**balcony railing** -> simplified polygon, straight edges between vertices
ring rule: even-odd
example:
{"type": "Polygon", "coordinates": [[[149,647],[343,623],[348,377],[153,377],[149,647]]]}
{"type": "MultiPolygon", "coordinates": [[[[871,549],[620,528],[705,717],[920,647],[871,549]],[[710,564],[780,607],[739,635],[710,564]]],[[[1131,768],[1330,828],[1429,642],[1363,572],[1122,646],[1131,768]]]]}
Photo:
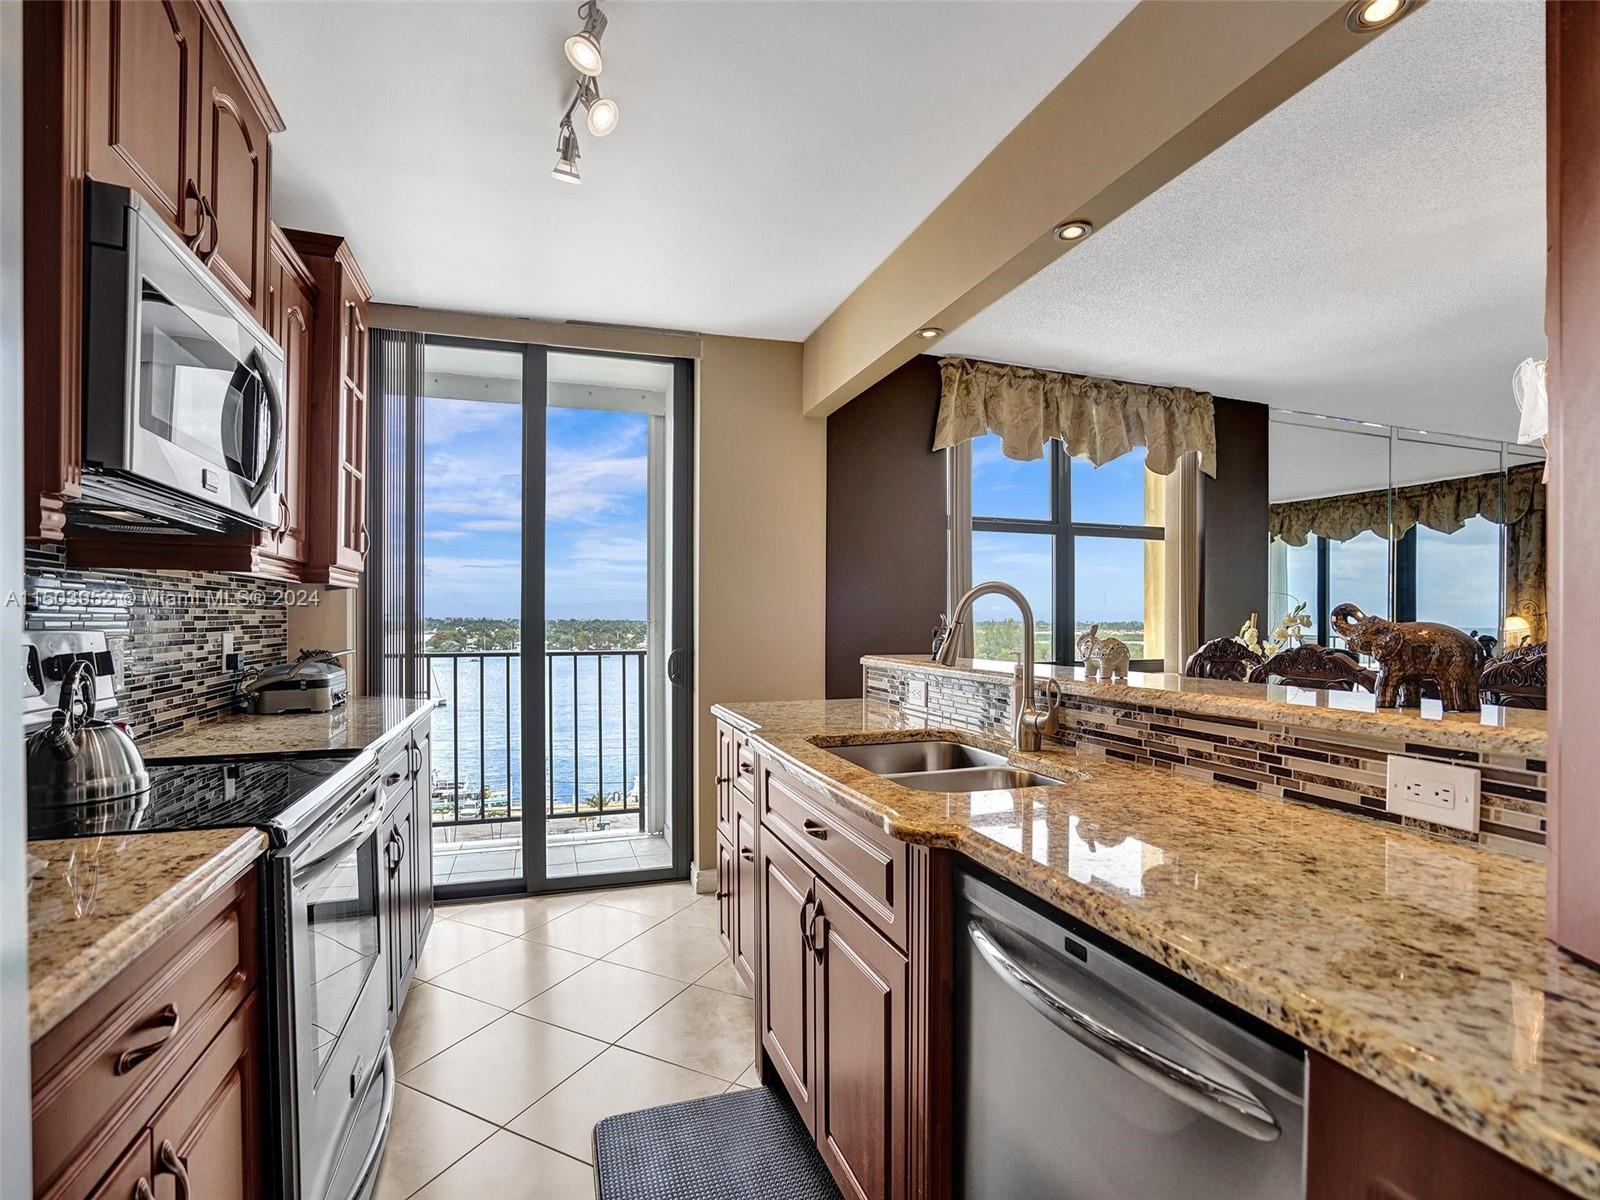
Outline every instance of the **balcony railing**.
{"type": "MultiPolygon", "coordinates": [[[[544,792],[545,814],[552,819],[566,818],[597,827],[618,828],[618,818],[634,817],[640,831],[645,827],[645,650],[546,651],[543,665],[545,761],[530,782],[544,792]]],[[[435,829],[514,821],[521,817],[527,786],[521,742],[521,653],[517,651],[428,652],[424,655],[430,697],[442,701],[433,721],[432,808],[435,829]]]]}

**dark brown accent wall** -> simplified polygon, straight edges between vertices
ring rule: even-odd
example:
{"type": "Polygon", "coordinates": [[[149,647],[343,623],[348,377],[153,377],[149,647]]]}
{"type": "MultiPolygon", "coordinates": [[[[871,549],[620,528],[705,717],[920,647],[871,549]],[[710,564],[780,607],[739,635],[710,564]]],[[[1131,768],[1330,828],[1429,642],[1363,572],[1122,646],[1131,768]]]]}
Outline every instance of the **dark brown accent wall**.
{"type": "Polygon", "coordinates": [[[1265,615],[1267,597],[1268,495],[1268,407],[1260,404],[1217,397],[1214,402],[1217,449],[1217,477],[1201,477],[1201,641],[1235,634],[1253,611],[1265,615]]]}
{"type": "Polygon", "coordinates": [[[826,687],[829,698],[860,696],[863,653],[915,653],[929,650],[932,626],[945,603],[947,553],[944,456],[930,450],[941,392],[937,359],[920,355],[827,418],[826,687]]]}

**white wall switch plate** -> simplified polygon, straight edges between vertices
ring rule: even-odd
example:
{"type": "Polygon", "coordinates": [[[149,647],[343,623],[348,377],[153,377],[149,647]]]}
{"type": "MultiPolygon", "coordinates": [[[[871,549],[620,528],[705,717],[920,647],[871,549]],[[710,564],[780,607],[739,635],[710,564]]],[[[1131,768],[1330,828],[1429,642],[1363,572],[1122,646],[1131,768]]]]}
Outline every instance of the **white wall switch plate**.
{"type": "Polygon", "coordinates": [[[908,679],[907,690],[907,702],[909,706],[926,709],[928,702],[928,680],[913,675],[908,679]]]}
{"type": "Polygon", "coordinates": [[[1386,804],[1389,811],[1472,832],[1477,832],[1478,821],[1480,772],[1474,768],[1419,758],[1390,755],[1387,760],[1387,789],[1386,804]]]}

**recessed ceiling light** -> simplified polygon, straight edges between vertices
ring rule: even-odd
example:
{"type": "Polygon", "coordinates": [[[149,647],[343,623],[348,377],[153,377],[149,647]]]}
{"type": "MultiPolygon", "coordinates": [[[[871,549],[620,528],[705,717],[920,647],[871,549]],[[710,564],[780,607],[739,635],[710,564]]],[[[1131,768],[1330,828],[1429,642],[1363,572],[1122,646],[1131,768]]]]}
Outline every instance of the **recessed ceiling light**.
{"type": "Polygon", "coordinates": [[[916,335],[919,339],[928,340],[933,340],[942,336],[944,332],[943,328],[932,326],[928,326],[917,330],[916,335]]]}
{"type": "Polygon", "coordinates": [[[1093,230],[1092,224],[1082,220],[1075,220],[1064,223],[1055,229],[1055,236],[1060,240],[1067,242],[1073,242],[1087,237],[1093,230]]]}
{"type": "Polygon", "coordinates": [[[1402,16],[1413,6],[1414,0],[1358,0],[1347,12],[1346,25],[1353,32],[1362,33],[1374,31],[1391,24],[1402,16]]]}

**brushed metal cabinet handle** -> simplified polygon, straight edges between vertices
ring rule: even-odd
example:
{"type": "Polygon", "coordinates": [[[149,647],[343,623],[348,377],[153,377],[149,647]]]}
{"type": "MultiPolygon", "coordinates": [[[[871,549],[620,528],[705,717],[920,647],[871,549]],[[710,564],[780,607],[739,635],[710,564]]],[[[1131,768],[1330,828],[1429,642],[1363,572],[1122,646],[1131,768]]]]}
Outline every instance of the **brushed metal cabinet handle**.
{"type": "Polygon", "coordinates": [[[176,1200],[190,1200],[191,1188],[185,1162],[169,1140],[163,1140],[158,1152],[159,1173],[167,1173],[173,1175],[176,1185],[176,1200]]]}
{"type": "Polygon", "coordinates": [[[828,827],[822,823],[806,817],[803,822],[803,831],[809,836],[817,840],[826,840],[829,833],[828,827]]]}

